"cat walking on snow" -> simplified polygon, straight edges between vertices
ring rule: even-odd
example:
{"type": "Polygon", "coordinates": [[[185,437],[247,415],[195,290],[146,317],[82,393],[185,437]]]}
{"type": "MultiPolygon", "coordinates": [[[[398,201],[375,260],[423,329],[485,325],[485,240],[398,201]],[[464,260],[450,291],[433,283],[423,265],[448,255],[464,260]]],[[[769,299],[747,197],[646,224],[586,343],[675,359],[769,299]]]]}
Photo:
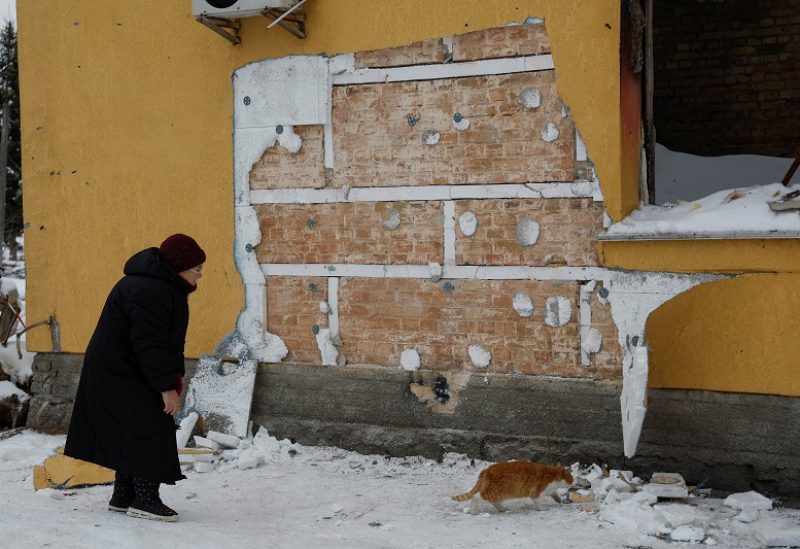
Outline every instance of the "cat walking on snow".
{"type": "Polygon", "coordinates": [[[566,488],[573,484],[574,479],[569,468],[558,465],[554,466],[527,461],[509,461],[489,466],[480,473],[476,484],[469,492],[451,497],[455,501],[464,501],[471,500],[469,512],[474,514],[476,510],[476,495],[493,505],[500,513],[507,510],[502,504],[503,500],[529,497],[533,499],[535,506],[539,508],[537,498],[544,496],[550,496],[557,500],[556,491],[560,488],[566,488]]]}

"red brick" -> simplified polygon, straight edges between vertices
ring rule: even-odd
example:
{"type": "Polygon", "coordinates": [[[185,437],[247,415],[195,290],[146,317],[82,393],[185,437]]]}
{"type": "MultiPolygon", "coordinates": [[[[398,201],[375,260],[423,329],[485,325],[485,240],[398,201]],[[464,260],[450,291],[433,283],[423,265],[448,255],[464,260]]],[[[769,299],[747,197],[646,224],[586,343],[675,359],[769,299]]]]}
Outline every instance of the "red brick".
{"type": "Polygon", "coordinates": [[[469,61],[483,59],[533,55],[550,53],[550,45],[544,24],[535,24],[533,25],[521,25],[487,29],[455,36],[453,40],[453,61],[469,61]]]}

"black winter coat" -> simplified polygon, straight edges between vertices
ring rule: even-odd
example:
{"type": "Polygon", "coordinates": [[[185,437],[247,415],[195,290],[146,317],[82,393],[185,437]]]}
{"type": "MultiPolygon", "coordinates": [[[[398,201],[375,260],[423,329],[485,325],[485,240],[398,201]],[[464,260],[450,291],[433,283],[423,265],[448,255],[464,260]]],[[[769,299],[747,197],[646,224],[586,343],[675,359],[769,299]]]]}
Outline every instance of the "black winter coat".
{"type": "Polygon", "coordinates": [[[110,292],[86,352],[65,449],[66,455],[157,482],[171,484],[183,478],[178,459],[174,418],[163,411],[164,405],[161,392],[178,389],[178,373],[184,374],[184,344],[188,321],[188,295],[194,288],[163,262],[156,248],[148,248],[136,254],[128,260],[124,268],[125,275],[110,292]]]}

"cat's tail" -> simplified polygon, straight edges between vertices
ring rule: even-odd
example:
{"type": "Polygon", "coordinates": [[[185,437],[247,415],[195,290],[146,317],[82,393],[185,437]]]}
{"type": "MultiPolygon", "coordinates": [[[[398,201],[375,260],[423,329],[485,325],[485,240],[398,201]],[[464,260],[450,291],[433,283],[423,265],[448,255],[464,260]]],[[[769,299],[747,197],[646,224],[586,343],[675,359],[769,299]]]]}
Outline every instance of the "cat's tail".
{"type": "Polygon", "coordinates": [[[469,500],[479,492],[480,481],[468,492],[463,494],[457,495],[452,496],[451,499],[455,501],[465,501],[469,500]]]}

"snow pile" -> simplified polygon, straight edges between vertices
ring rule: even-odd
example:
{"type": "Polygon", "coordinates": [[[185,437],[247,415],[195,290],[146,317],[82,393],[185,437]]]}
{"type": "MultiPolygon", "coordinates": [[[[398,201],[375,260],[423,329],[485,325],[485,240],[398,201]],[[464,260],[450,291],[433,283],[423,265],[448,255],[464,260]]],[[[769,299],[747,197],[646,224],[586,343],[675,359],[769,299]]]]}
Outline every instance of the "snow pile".
{"type": "Polygon", "coordinates": [[[737,189],[726,189],[692,202],[657,206],[643,206],[621,221],[610,226],[606,234],[610,236],[634,235],[638,236],[676,234],[688,236],[697,235],[723,236],[732,232],[764,234],[781,233],[800,233],[800,215],[795,211],[774,212],[769,207],[769,203],[792,191],[800,189],[800,185],[786,187],[778,182],[766,185],[754,186],[737,189]]]}
{"type": "Polygon", "coordinates": [[[16,396],[20,402],[24,402],[30,399],[30,395],[18,387],[13,383],[9,381],[0,381],[0,400],[4,400],[13,396],[16,396]]]}
{"type": "Polygon", "coordinates": [[[9,436],[13,431],[0,433],[0,472],[17,471],[30,471],[34,465],[42,462],[48,457],[54,454],[56,448],[63,445],[65,441],[65,437],[61,435],[53,436],[27,430],[14,436],[9,436]]]}

